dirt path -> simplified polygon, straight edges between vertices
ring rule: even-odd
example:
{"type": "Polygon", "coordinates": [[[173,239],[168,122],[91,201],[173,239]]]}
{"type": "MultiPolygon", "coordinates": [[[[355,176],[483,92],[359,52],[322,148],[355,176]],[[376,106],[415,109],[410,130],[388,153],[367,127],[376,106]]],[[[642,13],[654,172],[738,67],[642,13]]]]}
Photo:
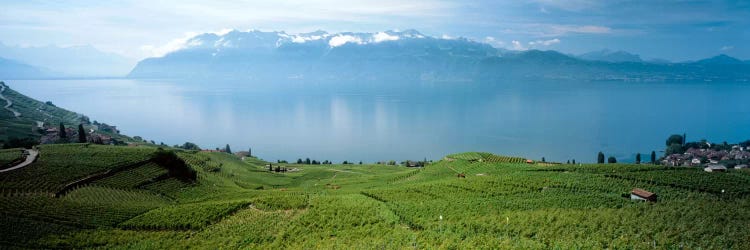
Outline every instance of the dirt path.
{"type": "Polygon", "coordinates": [[[15,117],[19,117],[22,115],[19,112],[9,107],[13,106],[12,105],[12,102],[1,94],[5,91],[6,87],[4,84],[0,84],[0,99],[4,100],[7,104],[3,107],[7,110],[13,113],[15,117]]]}
{"type": "Polygon", "coordinates": [[[28,154],[25,161],[20,163],[15,166],[6,169],[0,170],[0,172],[5,172],[10,171],[24,167],[29,165],[34,162],[37,158],[39,154],[39,151],[34,149],[27,149],[26,151],[28,154]]]}

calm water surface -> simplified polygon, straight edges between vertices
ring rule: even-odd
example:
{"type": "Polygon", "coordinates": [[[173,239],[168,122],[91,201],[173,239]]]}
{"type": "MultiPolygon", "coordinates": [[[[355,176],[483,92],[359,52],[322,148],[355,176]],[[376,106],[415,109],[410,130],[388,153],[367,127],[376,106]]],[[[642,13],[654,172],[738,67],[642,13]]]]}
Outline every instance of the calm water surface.
{"type": "Polygon", "coordinates": [[[190,141],[207,148],[223,147],[227,143],[236,151],[252,147],[253,153],[267,160],[306,158],[339,161],[365,161],[417,159],[438,159],[447,154],[466,151],[486,151],[499,154],[560,161],[575,159],[580,162],[595,162],[597,152],[602,151],[623,161],[632,161],[636,152],[641,152],[646,160],[652,150],[663,151],[665,138],[674,133],[687,133],[688,140],[700,140],[736,142],[750,138],[750,83],[633,83],[611,82],[511,82],[489,83],[387,83],[370,82],[324,83],[292,81],[283,83],[249,82],[200,83],[165,80],[16,80],[5,82],[20,93],[87,115],[93,120],[117,125],[122,133],[172,145],[190,141]]]}

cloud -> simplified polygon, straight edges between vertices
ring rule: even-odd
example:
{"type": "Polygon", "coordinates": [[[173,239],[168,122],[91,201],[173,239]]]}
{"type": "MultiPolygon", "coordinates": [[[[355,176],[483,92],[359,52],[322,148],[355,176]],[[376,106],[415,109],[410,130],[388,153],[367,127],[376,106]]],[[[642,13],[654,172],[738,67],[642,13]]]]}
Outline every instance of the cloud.
{"type": "Polygon", "coordinates": [[[724,46],[719,49],[722,51],[728,51],[734,49],[734,46],[732,46],[726,45],[728,46],[724,46]]]}
{"type": "Polygon", "coordinates": [[[512,45],[510,49],[515,50],[528,50],[528,48],[523,46],[523,45],[520,41],[514,40],[512,41],[512,45]]]}
{"type": "Polygon", "coordinates": [[[531,0],[531,2],[534,2],[540,5],[544,8],[544,6],[548,6],[562,10],[576,12],[598,7],[602,5],[606,1],[584,0],[563,0],[565,1],[559,0],[531,0]]]}
{"type": "Polygon", "coordinates": [[[540,40],[529,42],[530,47],[531,46],[535,46],[539,45],[544,46],[548,46],[562,42],[557,38],[554,39],[546,40],[540,40]]]}
{"type": "Polygon", "coordinates": [[[502,41],[495,38],[491,36],[486,36],[484,40],[485,43],[489,44],[494,47],[503,47],[505,44],[506,43],[502,41]]]}
{"type": "Polygon", "coordinates": [[[567,33],[575,33],[596,34],[604,34],[611,33],[612,29],[606,26],[588,25],[579,26],[575,25],[553,25],[549,27],[551,28],[552,34],[556,34],[563,35],[567,33]]]}
{"type": "MultiPolygon", "coordinates": [[[[171,52],[188,47],[189,46],[188,42],[194,37],[199,34],[195,32],[187,32],[183,37],[171,40],[165,44],[160,46],[150,45],[146,45],[140,46],[140,50],[144,52],[152,57],[161,57],[171,52]]],[[[195,43],[190,45],[196,45],[195,43]]]]}
{"type": "Polygon", "coordinates": [[[350,35],[337,35],[339,36],[332,37],[329,41],[329,45],[332,47],[337,47],[343,45],[347,43],[351,43],[362,44],[363,42],[361,38],[352,36],[350,35]]]}
{"type": "Polygon", "coordinates": [[[399,39],[399,37],[397,36],[390,35],[384,32],[379,32],[374,35],[373,36],[373,40],[376,44],[377,43],[385,41],[394,41],[399,39]]]}

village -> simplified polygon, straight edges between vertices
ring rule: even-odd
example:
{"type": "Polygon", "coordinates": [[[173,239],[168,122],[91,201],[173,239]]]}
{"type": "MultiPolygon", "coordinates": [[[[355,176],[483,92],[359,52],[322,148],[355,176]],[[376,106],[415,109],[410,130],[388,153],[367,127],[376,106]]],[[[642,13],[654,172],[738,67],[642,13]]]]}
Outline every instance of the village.
{"type": "MultiPolygon", "coordinates": [[[[66,127],[62,125],[56,126],[50,124],[46,124],[39,124],[38,129],[42,135],[39,142],[42,144],[51,144],[63,142],[79,142],[80,137],[79,135],[81,131],[74,127],[66,127]]],[[[111,134],[119,134],[120,131],[114,126],[94,121],[93,123],[85,124],[85,129],[83,131],[85,134],[85,141],[89,143],[108,145],[117,145],[125,143],[112,137],[111,134]]]]}
{"type": "Polygon", "coordinates": [[[661,162],[664,166],[695,167],[703,167],[706,172],[719,172],[726,171],[728,168],[741,169],[747,168],[750,161],[750,146],[734,145],[729,145],[730,149],[697,148],[693,147],[689,148],[683,153],[676,153],[665,156],[661,162]]]}

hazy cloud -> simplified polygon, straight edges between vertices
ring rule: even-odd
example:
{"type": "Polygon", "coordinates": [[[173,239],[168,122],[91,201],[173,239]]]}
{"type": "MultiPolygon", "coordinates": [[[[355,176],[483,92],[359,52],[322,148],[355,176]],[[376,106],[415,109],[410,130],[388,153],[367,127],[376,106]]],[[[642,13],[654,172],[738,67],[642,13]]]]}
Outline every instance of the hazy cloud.
{"type": "Polygon", "coordinates": [[[513,50],[518,50],[522,51],[524,50],[528,50],[528,48],[523,45],[520,41],[514,40],[512,42],[512,46],[509,48],[513,50]]]}
{"type": "Polygon", "coordinates": [[[538,40],[530,42],[529,43],[530,46],[548,46],[562,42],[559,39],[555,38],[556,39],[544,40],[538,40]]]}
{"type": "Polygon", "coordinates": [[[577,25],[551,25],[550,28],[552,32],[551,34],[563,35],[569,33],[577,33],[600,34],[604,34],[611,33],[612,29],[608,27],[603,26],[591,25],[575,26],[577,25]]]}
{"type": "Polygon", "coordinates": [[[177,50],[182,49],[187,47],[187,42],[192,38],[199,34],[198,33],[192,32],[187,32],[184,36],[180,38],[174,39],[165,44],[161,45],[144,45],[140,47],[140,50],[145,53],[151,57],[161,57],[169,53],[177,50]]]}
{"type": "Polygon", "coordinates": [[[598,7],[602,5],[606,1],[586,0],[531,0],[530,2],[536,3],[543,6],[547,6],[568,11],[574,11],[576,12],[598,7]]]}
{"type": "Polygon", "coordinates": [[[488,36],[482,41],[494,47],[503,47],[506,45],[505,42],[502,41],[495,38],[491,36],[488,36]]]}

